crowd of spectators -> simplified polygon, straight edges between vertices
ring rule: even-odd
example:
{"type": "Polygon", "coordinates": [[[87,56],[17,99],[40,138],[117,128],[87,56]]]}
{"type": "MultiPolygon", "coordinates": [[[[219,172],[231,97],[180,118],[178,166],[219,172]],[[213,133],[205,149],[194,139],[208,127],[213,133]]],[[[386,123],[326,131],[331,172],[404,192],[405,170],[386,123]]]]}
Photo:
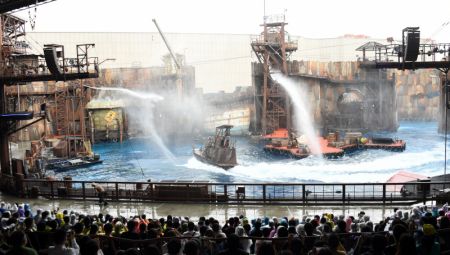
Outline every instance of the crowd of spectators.
{"type": "Polygon", "coordinates": [[[43,211],[39,209],[33,211],[28,204],[10,204],[2,202],[0,206],[1,225],[0,240],[0,255],[70,254],[93,255],[103,254],[108,255],[124,254],[129,255],[175,255],[254,254],[263,255],[280,254],[284,255],[295,254],[328,254],[383,255],[425,255],[450,254],[450,213],[446,205],[440,208],[415,207],[407,211],[395,209],[392,215],[379,222],[372,222],[369,216],[362,212],[355,216],[335,215],[326,212],[321,215],[298,217],[265,217],[249,219],[242,215],[230,218],[223,223],[212,217],[200,217],[194,221],[186,217],[169,216],[157,219],[150,219],[143,215],[128,217],[115,216],[107,214],[89,215],[68,210],[43,211]]]}

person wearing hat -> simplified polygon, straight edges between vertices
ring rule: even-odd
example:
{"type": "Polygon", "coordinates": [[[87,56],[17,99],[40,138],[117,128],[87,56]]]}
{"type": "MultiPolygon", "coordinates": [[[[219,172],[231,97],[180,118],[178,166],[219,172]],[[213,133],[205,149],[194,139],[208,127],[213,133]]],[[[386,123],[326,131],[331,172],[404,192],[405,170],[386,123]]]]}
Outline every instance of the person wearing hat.
{"type": "Polygon", "coordinates": [[[440,246],[439,242],[436,241],[436,230],[433,225],[429,224],[424,224],[422,229],[423,235],[422,239],[421,240],[417,246],[417,250],[418,254],[437,255],[441,254],[440,253],[440,246]]]}

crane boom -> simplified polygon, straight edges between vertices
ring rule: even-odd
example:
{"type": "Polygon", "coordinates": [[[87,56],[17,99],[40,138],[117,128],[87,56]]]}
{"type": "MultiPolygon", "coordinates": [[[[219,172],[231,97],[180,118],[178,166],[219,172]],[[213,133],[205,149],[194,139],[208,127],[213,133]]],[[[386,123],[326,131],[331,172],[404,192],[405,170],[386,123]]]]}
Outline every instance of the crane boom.
{"type": "Polygon", "coordinates": [[[178,70],[179,68],[180,70],[180,66],[169,44],[163,33],[160,28],[156,20],[154,19],[151,20],[154,22],[154,23],[165,44],[178,70]]]}

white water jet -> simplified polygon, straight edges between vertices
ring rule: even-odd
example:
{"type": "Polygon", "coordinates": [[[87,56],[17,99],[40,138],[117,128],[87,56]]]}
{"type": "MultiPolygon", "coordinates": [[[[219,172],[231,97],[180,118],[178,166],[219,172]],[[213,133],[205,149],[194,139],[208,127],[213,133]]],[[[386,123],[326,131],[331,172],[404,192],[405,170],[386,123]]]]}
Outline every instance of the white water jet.
{"type": "Polygon", "coordinates": [[[156,103],[165,99],[161,96],[153,93],[143,92],[138,92],[123,88],[111,87],[93,87],[85,86],[92,89],[106,91],[116,91],[124,94],[131,97],[127,98],[119,98],[126,101],[126,104],[133,107],[133,110],[129,111],[130,116],[135,118],[138,121],[136,121],[146,136],[150,136],[151,138],[157,145],[168,159],[174,163],[176,161],[175,157],[165,145],[163,141],[156,131],[154,124],[154,119],[153,110],[156,103]],[[136,98],[141,100],[135,100],[136,98]]]}
{"type": "Polygon", "coordinates": [[[118,91],[137,98],[144,99],[148,99],[154,102],[162,101],[164,99],[163,97],[156,94],[143,92],[138,92],[123,88],[113,87],[98,87],[84,86],[86,87],[97,90],[110,91],[118,91]]]}
{"type": "Polygon", "coordinates": [[[288,94],[293,104],[295,113],[294,124],[295,129],[301,131],[307,138],[307,142],[313,154],[321,156],[322,153],[320,144],[317,136],[315,130],[314,125],[309,112],[306,100],[304,100],[306,97],[306,93],[291,79],[280,73],[272,73],[271,75],[273,79],[279,83],[285,90],[288,94]]]}

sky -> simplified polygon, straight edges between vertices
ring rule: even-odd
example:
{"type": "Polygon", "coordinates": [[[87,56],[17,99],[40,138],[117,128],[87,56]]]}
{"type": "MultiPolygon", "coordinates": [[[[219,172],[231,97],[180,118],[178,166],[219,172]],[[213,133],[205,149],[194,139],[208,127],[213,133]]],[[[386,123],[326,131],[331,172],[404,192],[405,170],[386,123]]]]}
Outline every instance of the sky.
{"type": "Polygon", "coordinates": [[[44,5],[38,6],[36,11],[32,8],[15,14],[28,21],[35,16],[35,30],[31,29],[30,22],[27,22],[27,31],[48,32],[157,32],[152,22],[153,17],[157,20],[163,31],[169,33],[214,33],[237,34],[256,34],[260,32],[264,14],[268,15],[285,14],[286,20],[289,24],[287,28],[290,34],[310,38],[330,38],[337,37],[347,34],[363,34],[375,38],[382,38],[393,37],[397,39],[401,39],[401,30],[408,26],[420,26],[422,38],[431,38],[439,42],[450,42],[450,25],[446,22],[450,21],[450,0],[423,1],[413,0],[379,0],[375,1],[359,0],[247,0],[129,0],[125,1],[113,0],[58,0],[44,5]]]}

